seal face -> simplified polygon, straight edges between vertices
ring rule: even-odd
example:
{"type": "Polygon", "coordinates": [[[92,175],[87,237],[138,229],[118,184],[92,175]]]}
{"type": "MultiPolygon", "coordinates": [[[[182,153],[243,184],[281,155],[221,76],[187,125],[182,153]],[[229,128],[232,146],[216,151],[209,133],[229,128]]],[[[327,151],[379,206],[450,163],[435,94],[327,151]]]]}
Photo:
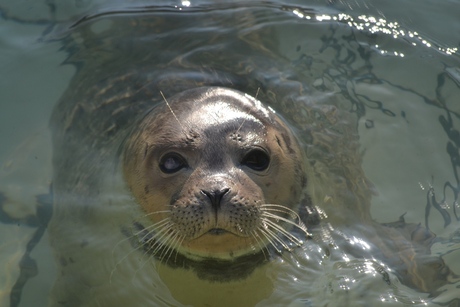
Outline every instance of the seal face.
{"type": "Polygon", "coordinates": [[[283,243],[283,238],[299,245],[300,240],[290,234],[288,227],[296,226],[306,233],[306,229],[295,212],[306,184],[303,157],[298,142],[290,130],[276,113],[251,96],[231,89],[215,87],[207,87],[188,90],[174,96],[162,105],[146,115],[128,140],[125,149],[123,161],[124,175],[128,186],[152,224],[143,225],[148,232],[141,238],[153,253],[175,250],[189,258],[230,259],[262,250],[268,244],[283,243]]]}

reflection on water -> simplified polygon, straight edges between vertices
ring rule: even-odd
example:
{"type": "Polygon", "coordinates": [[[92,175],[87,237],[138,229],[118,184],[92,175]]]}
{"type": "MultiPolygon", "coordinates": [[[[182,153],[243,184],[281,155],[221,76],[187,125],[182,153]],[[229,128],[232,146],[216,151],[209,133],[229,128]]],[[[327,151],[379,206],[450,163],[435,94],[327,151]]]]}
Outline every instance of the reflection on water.
{"type": "MultiPolygon", "coordinates": [[[[299,18],[304,18],[308,20],[313,19],[319,21],[335,21],[345,23],[350,27],[360,31],[364,31],[373,34],[380,34],[392,36],[395,39],[401,39],[411,43],[415,48],[419,43],[429,48],[433,47],[430,42],[421,36],[418,32],[402,29],[398,22],[392,22],[385,19],[366,15],[361,15],[357,16],[356,21],[351,15],[342,13],[335,15],[324,15],[313,14],[310,12],[303,12],[297,8],[291,12],[299,18]]],[[[457,47],[445,47],[437,46],[438,50],[448,55],[452,55],[457,53],[458,49],[457,47]]],[[[378,44],[374,47],[383,55],[391,55],[404,57],[404,54],[396,51],[390,52],[386,50],[380,50],[378,44]]]]}
{"type": "MultiPolygon", "coordinates": [[[[460,80],[458,46],[430,39],[420,32],[404,27],[405,20],[395,20],[378,12],[362,14],[357,7],[339,12],[334,6],[315,3],[312,7],[271,3],[212,5],[208,2],[184,1],[157,7],[141,2],[133,3],[72,1],[59,5],[54,5],[37,7],[34,14],[8,3],[1,6],[5,22],[12,31],[29,25],[40,41],[35,61],[45,58],[46,70],[55,71],[59,63],[47,60],[58,56],[79,69],[81,82],[70,83],[75,92],[67,95],[77,101],[83,92],[108,95],[116,83],[116,94],[159,96],[158,90],[164,90],[167,96],[193,82],[207,84],[216,78],[215,70],[219,70],[219,84],[241,88],[265,102],[282,114],[300,136],[317,178],[310,181],[312,197],[321,221],[319,225],[310,224],[313,237],[301,247],[274,257],[269,266],[259,268],[249,281],[223,285],[198,280],[188,271],[182,273],[160,264],[153,266],[146,255],[135,252],[122,233],[112,231],[132,208],[132,201],[117,181],[98,185],[101,189],[95,205],[113,202],[111,209],[102,208],[92,219],[67,231],[94,249],[83,256],[77,252],[59,262],[83,264],[74,273],[83,268],[96,276],[85,281],[98,296],[99,304],[110,301],[107,295],[122,288],[128,293],[118,295],[118,304],[191,302],[198,305],[204,299],[215,304],[223,297],[252,298],[249,304],[298,306],[405,304],[414,305],[458,303],[458,285],[437,257],[442,257],[451,270],[458,273],[459,225],[459,110],[458,103],[460,80]],[[435,232],[436,237],[418,227],[418,222],[435,232]],[[242,64],[231,68],[236,75],[226,72],[232,61],[242,64]],[[367,207],[368,192],[373,192],[371,209],[367,207]],[[361,164],[373,186],[360,173],[361,164]],[[406,247],[410,239],[420,245],[406,247]],[[115,77],[126,75],[129,81],[115,77]],[[427,271],[415,273],[421,267],[427,271]]],[[[46,114],[32,120],[31,134],[16,136],[2,127],[1,135],[10,150],[2,150],[0,237],[3,276],[1,297],[3,305],[25,306],[34,302],[46,302],[54,276],[55,266],[44,230],[50,201],[48,190],[51,179],[51,144],[44,128],[59,94],[67,86],[66,81],[52,93],[39,93],[51,101],[27,103],[25,109],[44,106],[46,114]]],[[[3,39],[16,48],[33,52],[2,33],[3,39]]],[[[8,99],[3,109],[13,112],[17,101],[8,99]]],[[[48,83],[54,84],[63,71],[50,74],[48,83]]],[[[12,71],[19,60],[12,57],[14,62],[1,64],[12,71]]],[[[26,65],[21,74],[33,74],[26,65]]],[[[19,87],[10,95],[21,97],[19,87]]],[[[66,200],[61,188],[56,194],[66,200]]],[[[65,187],[61,181],[53,185],[65,187]]]]}

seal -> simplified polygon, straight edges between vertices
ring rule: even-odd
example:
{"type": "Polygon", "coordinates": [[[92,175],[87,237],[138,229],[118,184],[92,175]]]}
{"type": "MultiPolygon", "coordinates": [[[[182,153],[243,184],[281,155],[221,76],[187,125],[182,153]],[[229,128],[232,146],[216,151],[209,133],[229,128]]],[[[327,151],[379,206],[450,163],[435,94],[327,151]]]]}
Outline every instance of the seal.
{"type": "Polygon", "coordinates": [[[296,137],[276,113],[251,96],[232,89],[215,87],[205,87],[184,91],[168,99],[167,103],[149,113],[139,124],[126,143],[123,161],[124,176],[129,187],[139,204],[154,224],[144,236],[153,251],[160,251],[164,245],[192,258],[213,258],[230,260],[263,249],[268,243],[283,242],[277,233],[299,245],[300,240],[291,235],[288,228],[283,228],[281,220],[308,233],[297,213],[303,190],[306,184],[305,162],[296,137]],[[296,222],[291,221],[291,216],[296,217],[296,222]]]}
{"type": "Polygon", "coordinates": [[[174,298],[185,296],[181,302],[194,305],[216,305],[222,298],[234,305],[254,304],[271,294],[272,282],[264,271],[272,257],[306,241],[309,198],[306,192],[308,167],[299,140],[275,102],[298,81],[277,83],[279,62],[269,51],[231,34],[223,36],[213,32],[215,46],[203,53],[199,46],[206,46],[209,36],[200,34],[184,45],[176,46],[176,41],[183,41],[183,25],[201,20],[200,16],[157,12],[139,19],[128,16],[114,19],[109,31],[96,33],[97,39],[91,36],[101,18],[89,19],[74,26],[63,42],[69,52],[67,62],[79,68],[53,111],[50,122],[53,135],[53,170],[54,212],[49,227],[51,243],[57,259],[58,276],[52,292],[55,305],[72,302],[76,305],[106,304],[162,305],[169,292],[174,298]],[[153,29],[162,31],[168,38],[133,49],[127,44],[121,44],[108,56],[84,56],[100,49],[99,43],[110,37],[132,33],[138,38],[148,37],[153,29]],[[195,300],[184,294],[182,283],[193,293],[216,293],[205,302],[200,296],[195,300]],[[143,287],[128,286],[126,280],[143,280],[143,287]],[[163,290],[151,291],[152,284],[157,290],[165,283],[163,290]],[[162,293],[160,300],[155,293],[162,293]]]}
{"type": "MultiPolygon", "coordinates": [[[[51,242],[57,259],[58,275],[53,291],[54,304],[68,306],[163,305],[176,299],[195,306],[218,305],[227,300],[229,306],[254,305],[278,290],[286,279],[271,278],[279,268],[273,258],[294,246],[303,245],[298,251],[317,255],[321,264],[336,249],[351,258],[384,259],[385,263],[394,264],[405,284],[429,292],[446,282],[451,273],[440,259],[426,260],[435,235],[417,227],[410,227],[402,220],[395,224],[377,224],[370,215],[372,188],[362,169],[356,115],[346,95],[325,87],[325,93],[309,87],[313,82],[304,68],[294,65],[278,54],[270,33],[270,24],[250,28],[255,16],[274,16],[264,10],[235,9],[185,14],[180,12],[150,11],[139,16],[108,14],[90,16],[75,24],[62,42],[69,55],[66,61],[78,69],[50,118],[53,137],[53,216],[49,226],[51,242]],[[224,26],[216,14],[227,20],[244,20],[242,28],[224,26]],[[367,244],[364,252],[358,242],[367,244]]],[[[391,283],[388,272],[378,266],[387,283],[391,283]]],[[[319,263],[316,268],[299,277],[323,270],[319,263]]]]}

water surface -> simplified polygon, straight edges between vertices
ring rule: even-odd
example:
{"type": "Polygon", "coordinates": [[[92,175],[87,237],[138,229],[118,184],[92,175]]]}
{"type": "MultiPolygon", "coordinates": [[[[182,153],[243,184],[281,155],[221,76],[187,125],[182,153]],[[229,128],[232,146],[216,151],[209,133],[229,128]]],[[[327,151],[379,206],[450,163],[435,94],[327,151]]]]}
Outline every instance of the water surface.
{"type": "MultiPolygon", "coordinates": [[[[458,197],[459,187],[458,169],[460,76],[459,41],[458,3],[454,1],[423,1],[414,6],[412,2],[371,1],[335,2],[310,1],[274,2],[238,2],[214,4],[210,1],[152,3],[144,1],[77,1],[18,4],[12,1],[1,1],[0,93],[1,97],[0,130],[1,191],[7,199],[3,206],[0,241],[2,265],[1,293],[2,305],[20,306],[45,305],[55,275],[54,262],[46,234],[33,241],[39,227],[27,218],[35,215],[36,195],[47,194],[52,180],[50,132],[47,126],[51,112],[75,72],[75,66],[62,64],[69,54],[69,48],[63,48],[71,27],[89,20],[95,23],[94,32],[115,35],[110,29],[112,20],[124,16],[149,13],[220,14],[223,20],[214,22],[215,31],[225,33],[235,30],[228,23],[235,11],[264,12],[248,23],[248,32],[266,28],[273,29],[278,52],[293,64],[303,69],[312,87],[324,94],[313,97],[319,105],[335,93],[346,98],[342,106],[355,116],[365,173],[374,186],[371,210],[374,219],[380,223],[396,221],[403,213],[407,222],[427,224],[439,237],[446,238],[433,246],[433,253],[441,255],[454,272],[459,273],[458,197]],[[30,242],[39,244],[31,250],[30,242]]],[[[390,286],[379,271],[378,261],[346,260],[340,250],[328,259],[320,261],[321,253],[311,250],[313,244],[279,259],[273,272],[275,292],[260,305],[322,306],[328,305],[416,305],[459,302],[458,283],[447,287],[433,298],[400,284],[389,268],[382,267],[390,273],[390,286]]],[[[285,115],[295,124],[295,118],[287,110],[285,115]]],[[[200,31],[190,23],[190,33],[200,31]]],[[[104,56],[104,50],[94,56],[104,56]]]]}

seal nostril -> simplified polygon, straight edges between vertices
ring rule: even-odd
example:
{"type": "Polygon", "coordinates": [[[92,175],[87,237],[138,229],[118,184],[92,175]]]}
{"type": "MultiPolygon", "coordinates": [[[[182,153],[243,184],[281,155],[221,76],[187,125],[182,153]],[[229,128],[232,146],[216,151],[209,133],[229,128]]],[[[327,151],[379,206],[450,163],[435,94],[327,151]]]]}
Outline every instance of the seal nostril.
{"type": "Polygon", "coordinates": [[[215,209],[219,209],[220,208],[220,204],[223,197],[230,189],[228,188],[224,188],[222,189],[218,189],[210,191],[202,190],[201,189],[201,193],[205,195],[211,200],[211,204],[215,209]]]}

